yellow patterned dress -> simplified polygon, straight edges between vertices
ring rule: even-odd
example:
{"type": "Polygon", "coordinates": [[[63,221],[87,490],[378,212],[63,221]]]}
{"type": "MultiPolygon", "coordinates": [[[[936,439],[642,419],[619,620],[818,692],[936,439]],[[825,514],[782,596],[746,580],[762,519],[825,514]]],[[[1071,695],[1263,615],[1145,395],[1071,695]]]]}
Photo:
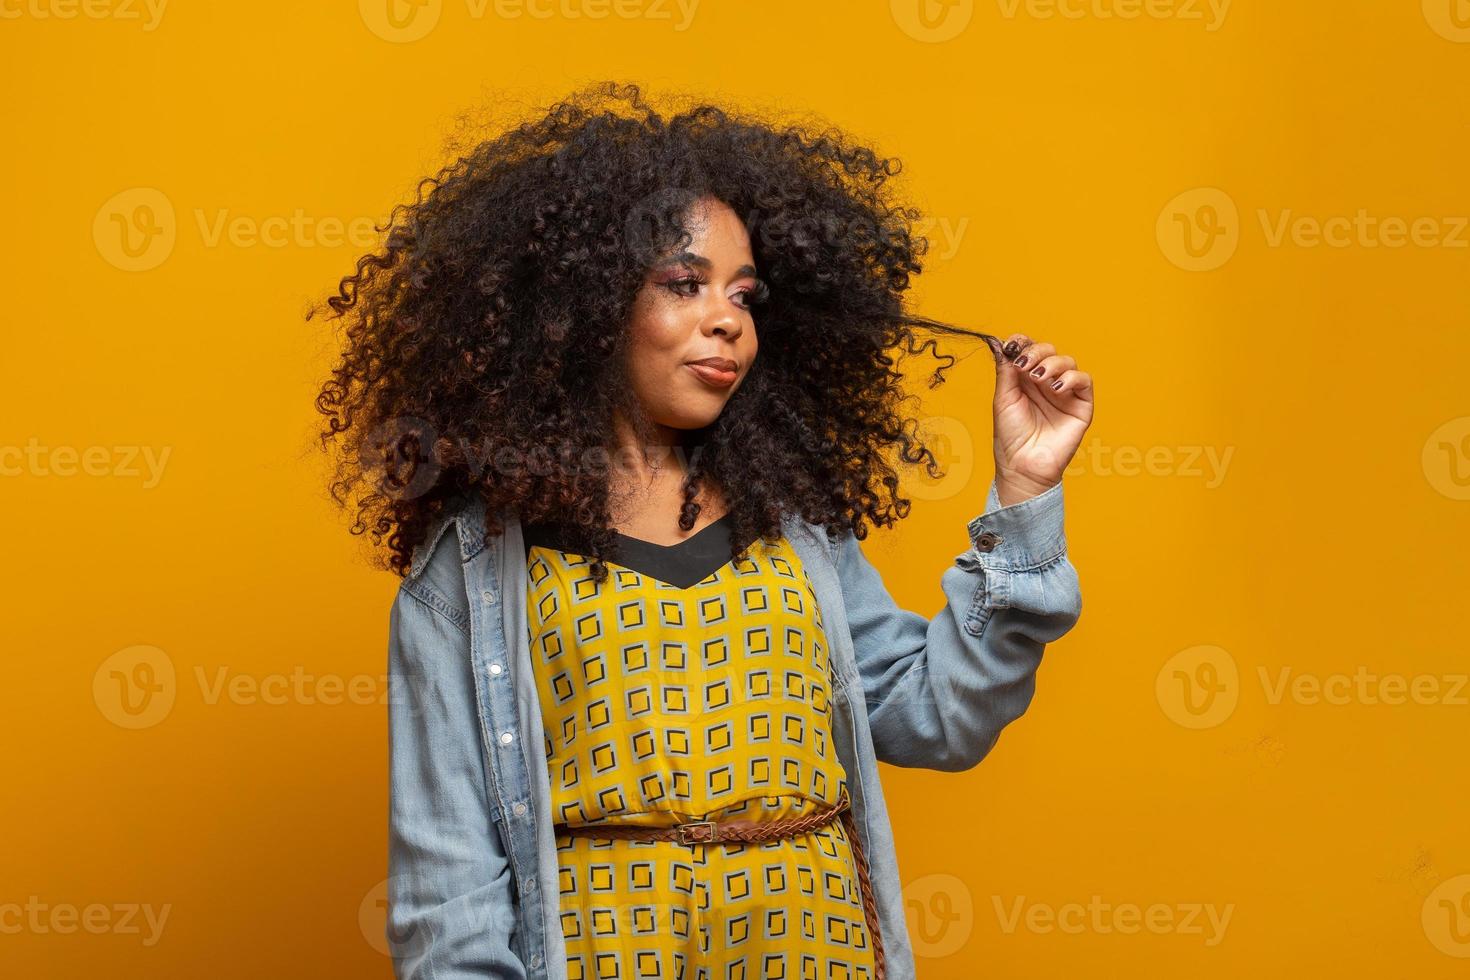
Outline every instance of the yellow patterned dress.
{"type": "MultiPolygon", "coordinates": [[[[772,545],[757,537],[743,561],[731,562],[728,515],[670,547],[619,534],[619,553],[600,588],[591,578],[589,559],[567,548],[554,525],[526,525],[529,640],[543,717],[554,824],[613,823],[660,827],[699,819],[777,820],[836,804],[847,791],[846,774],[832,747],[828,645],[816,599],[799,557],[784,538],[772,545]]],[[[854,857],[841,819],[813,831],[762,843],[650,841],[557,834],[560,906],[571,980],[871,980],[874,962],[854,857]]]]}

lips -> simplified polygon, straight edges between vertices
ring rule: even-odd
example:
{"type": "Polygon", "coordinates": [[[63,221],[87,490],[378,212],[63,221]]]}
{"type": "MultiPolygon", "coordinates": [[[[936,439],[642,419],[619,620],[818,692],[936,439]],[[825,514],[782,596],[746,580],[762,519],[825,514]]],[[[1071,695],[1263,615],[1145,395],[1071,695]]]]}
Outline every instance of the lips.
{"type": "Polygon", "coordinates": [[[738,364],[727,358],[711,357],[687,363],[694,375],[714,387],[727,387],[734,383],[738,375],[738,364]]]}
{"type": "Polygon", "coordinates": [[[731,359],[719,357],[707,357],[699,360],[688,362],[693,365],[705,365],[723,372],[734,372],[738,371],[738,364],[731,359]]]}

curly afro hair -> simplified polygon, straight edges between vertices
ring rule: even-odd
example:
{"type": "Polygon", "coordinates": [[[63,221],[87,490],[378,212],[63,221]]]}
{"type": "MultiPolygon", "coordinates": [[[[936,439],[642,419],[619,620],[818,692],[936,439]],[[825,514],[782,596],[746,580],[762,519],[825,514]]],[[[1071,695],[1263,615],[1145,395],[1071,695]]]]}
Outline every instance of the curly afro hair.
{"type": "Polygon", "coordinates": [[[354,535],[370,529],[375,546],[388,536],[388,568],[403,576],[434,524],[478,493],[485,507],[485,542],[503,532],[506,509],[525,522],[557,522],[583,544],[599,583],[618,551],[608,508],[614,411],[638,418],[624,371],[625,323],[652,259],[689,242],[683,219],[693,201],[712,194],[744,220],[765,285],[754,315],[761,347],[748,375],[714,422],[689,436],[680,529],[694,528],[702,482],[718,487],[728,502],[733,558],[746,557],[740,542],[778,538],[782,515],[796,514],[835,537],[847,529],[865,539],[865,522],[887,527],[909,512],[893,463],[924,464],[930,477],[942,475],[935,456],[917,436],[918,420],[903,415],[901,356],[928,352],[939,361],[928,384],[936,387],[955,358],[916,338],[917,330],[983,339],[998,358],[1000,339],[905,312],[903,297],[929,243],[913,229],[921,213],[896,202],[890,179],[902,166],[834,128],[774,124],[735,110],[702,103],[660,115],[633,86],[604,81],[571,94],[534,120],[509,127],[418,184],[414,202],[392,208],[382,248],[360,257],[326,304],[346,323],[340,359],[315,398],[327,420],[320,444],[337,438],[340,455],[328,489],[339,506],[355,498],[354,535]]]}

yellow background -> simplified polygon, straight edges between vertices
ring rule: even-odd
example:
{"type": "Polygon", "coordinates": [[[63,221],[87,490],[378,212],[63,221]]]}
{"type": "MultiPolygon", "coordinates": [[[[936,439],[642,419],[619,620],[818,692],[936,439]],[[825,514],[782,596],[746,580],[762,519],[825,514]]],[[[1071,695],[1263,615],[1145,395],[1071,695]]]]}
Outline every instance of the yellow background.
{"type": "MultiPolygon", "coordinates": [[[[1035,703],[978,769],[960,775],[884,768],[922,978],[1456,976],[1470,972],[1470,696],[1463,628],[1470,461],[1467,324],[1470,7],[1462,0],[1236,0],[1220,18],[1203,1],[930,4],[701,1],[688,20],[672,0],[615,6],[572,0],[475,9],[462,0],[399,8],[400,28],[374,3],[170,3],[155,21],[143,6],[8,0],[3,5],[5,293],[3,374],[6,672],[0,687],[0,973],[31,977],[388,977],[381,937],[386,848],[386,625],[396,579],[376,570],[325,497],[312,398],[334,352],[330,325],[301,318],[362,252],[331,226],[379,220],[439,163],[457,115],[503,95],[538,105],[587,80],[615,78],[763,106],[804,107],[903,158],[910,196],[937,220],[919,306],[936,317],[1051,341],[1095,376],[1099,414],[1065,482],[1069,546],[1084,589],[1083,619],[1044,659],[1035,703]],[[1321,244],[1300,222],[1362,213],[1379,224],[1321,244]],[[155,688],[148,717],[119,702],[120,678],[155,688]],[[1417,241],[1386,245],[1383,220],[1420,223],[1417,241]],[[1314,701],[1304,676],[1347,696],[1314,701]],[[1419,687],[1398,705],[1387,674],[1419,687]],[[1231,916],[1219,932],[1192,905],[1231,916]],[[142,909],[168,917],[151,936],[142,909]]],[[[925,404],[945,434],[951,477],[913,490],[912,519],[865,545],[901,603],[929,614],[988,483],[992,370],[984,355],[963,360],[925,404]]]]}

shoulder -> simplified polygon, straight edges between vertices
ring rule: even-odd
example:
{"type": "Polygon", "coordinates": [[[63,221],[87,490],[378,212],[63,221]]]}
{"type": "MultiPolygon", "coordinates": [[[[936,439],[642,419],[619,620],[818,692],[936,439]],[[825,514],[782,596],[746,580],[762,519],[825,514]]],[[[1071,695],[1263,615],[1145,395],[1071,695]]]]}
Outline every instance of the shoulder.
{"type": "Polygon", "coordinates": [[[410,567],[400,586],[400,591],[420,599],[458,623],[468,618],[468,606],[465,566],[486,547],[486,523],[483,502],[477,497],[458,499],[446,508],[414,551],[410,567]]]}
{"type": "Polygon", "coordinates": [[[786,514],[782,519],[782,530],[787,539],[793,543],[799,540],[808,546],[809,550],[823,560],[835,566],[841,554],[844,541],[842,534],[835,537],[822,525],[812,523],[795,514],[786,514]]]}

